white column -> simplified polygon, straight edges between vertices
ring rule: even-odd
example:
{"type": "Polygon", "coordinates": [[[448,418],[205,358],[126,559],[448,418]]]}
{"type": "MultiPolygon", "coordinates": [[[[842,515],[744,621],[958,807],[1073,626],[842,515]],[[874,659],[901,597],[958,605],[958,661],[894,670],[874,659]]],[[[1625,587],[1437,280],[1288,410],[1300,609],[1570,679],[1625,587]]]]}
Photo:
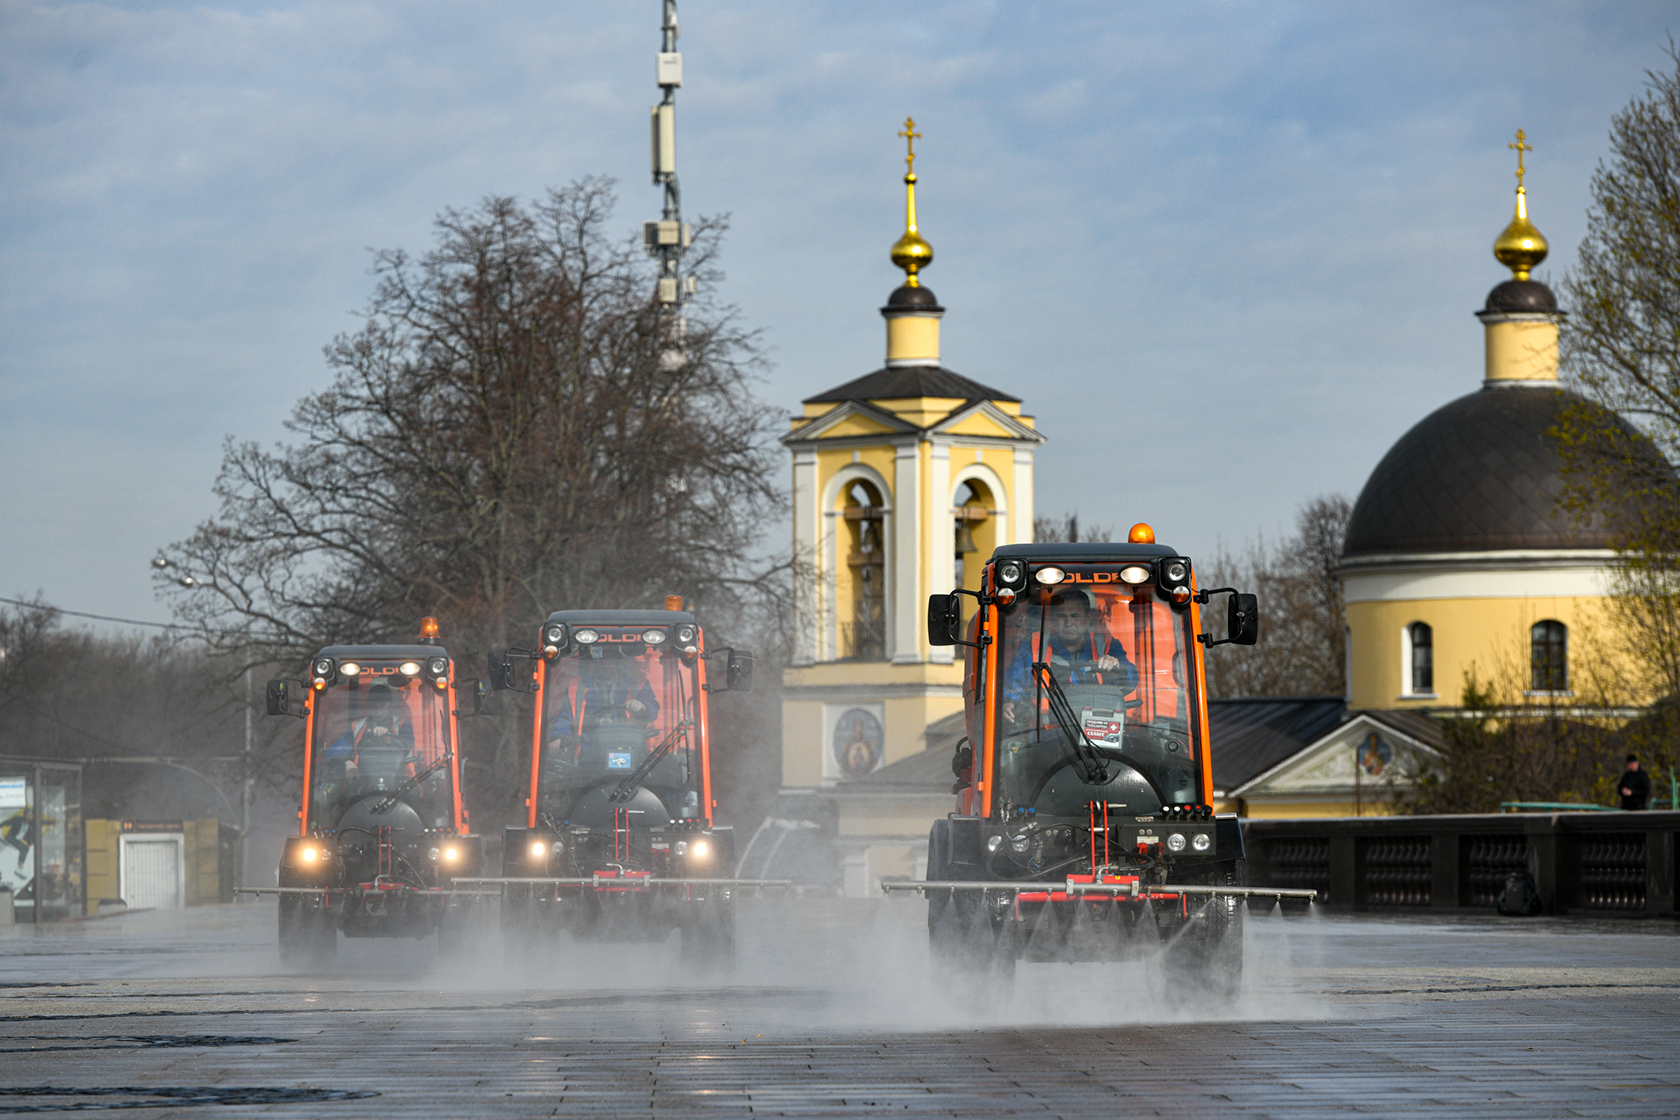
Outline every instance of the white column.
{"type": "Polygon", "coordinates": [[[892,635],[892,660],[896,663],[916,663],[921,661],[925,635],[920,633],[919,624],[925,614],[919,568],[922,546],[924,512],[919,475],[919,442],[913,438],[896,447],[894,479],[893,582],[888,607],[891,614],[887,621],[888,632],[892,635]]]}
{"type": "Polygon", "coordinates": [[[794,560],[797,566],[793,586],[795,637],[792,664],[807,665],[816,661],[820,631],[819,560],[819,538],[821,526],[817,486],[817,456],[814,448],[800,448],[793,451],[792,512],[794,560]]]}
{"type": "MultiPolygon", "coordinates": [[[[930,492],[927,496],[928,524],[925,535],[930,551],[929,575],[930,583],[925,595],[950,591],[955,585],[953,532],[954,522],[951,516],[951,466],[952,446],[949,440],[936,440],[931,442],[930,492]]],[[[929,647],[928,660],[934,663],[949,664],[953,658],[953,647],[929,647]]],[[[921,613],[925,616],[925,604],[921,613]]]]}
{"type": "Polygon", "coordinates": [[[1017,446],[1014,450],[1014,474],[1011,497],[1011,543],[1031,543],[1033,539],[1034,506],[1033,459],[1032,445],[1017,446]]]}

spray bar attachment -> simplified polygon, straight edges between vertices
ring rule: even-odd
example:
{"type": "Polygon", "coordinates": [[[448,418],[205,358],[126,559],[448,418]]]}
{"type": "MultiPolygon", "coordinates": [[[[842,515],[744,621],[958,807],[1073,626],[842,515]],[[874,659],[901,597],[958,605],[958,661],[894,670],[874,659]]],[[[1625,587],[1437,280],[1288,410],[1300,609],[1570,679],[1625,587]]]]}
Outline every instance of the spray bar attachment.
{"type": "Polygon", "coordinates": [[[613,888],[656,886],[716,886],[746,888],[768,888],[791,889],[793,880],[770,880],[715,878],[665,878],[645,877],[623,878],[605,875],[595,875],[587,877],[555,878],[549,877],[455,878],[452,883],[482,885],[535,885],[613,888]]]}
{"type": "Polygon", "coordinates": [[[1068,895],[1091,894],[1127,898],[1197,895],[1271,898],[1316,901],[1318,891],[1311,889],[1260,887],[1226,887],[1195,885],[1141,885],[1135,881],[1120,883],[1093,883],[1070,880],[1065,883],[1037,882],[957,881],[920,881],[904,879],[882,879],[879,884],[883,892],[973,891],[1020,894],[1024,893],[1041,894],[1049,892],[1068,895]]]}

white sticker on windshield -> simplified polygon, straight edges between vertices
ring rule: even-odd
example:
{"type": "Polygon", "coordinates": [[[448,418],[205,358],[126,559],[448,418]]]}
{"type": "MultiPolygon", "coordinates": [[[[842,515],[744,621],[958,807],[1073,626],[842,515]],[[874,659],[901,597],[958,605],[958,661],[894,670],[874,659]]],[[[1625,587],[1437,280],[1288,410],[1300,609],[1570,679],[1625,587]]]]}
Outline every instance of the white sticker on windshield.
{"type": "Polygon", "coordinates": [[[1124,720],[1124,711],[1087,708],[1083,712],[1081,724],[1087,739],[1095,744],[1120,749],[1124,720]]]}
{"type": "Polygon", "coordinates": [[[628,752],[609,752],[608,757],[608,768],[628,770],[632,768],[631,760],[633,756],[628,752]]]}

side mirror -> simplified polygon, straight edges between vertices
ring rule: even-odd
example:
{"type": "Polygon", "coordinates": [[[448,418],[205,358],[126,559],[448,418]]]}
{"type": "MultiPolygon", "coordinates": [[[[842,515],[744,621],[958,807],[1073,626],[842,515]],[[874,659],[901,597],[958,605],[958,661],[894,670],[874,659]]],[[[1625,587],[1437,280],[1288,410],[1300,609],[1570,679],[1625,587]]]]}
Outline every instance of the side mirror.
{"type": "Polygon", "coordinates": [[[1233,644],[1252,646],[1258,642],[1259,615],[1257,595],[1237,592],[1231,596],[1228,606],[1228,641],[1233,644]]]}
{"type": "Polygon", "coordinates": [[[267,715],[274,716],[290,714],[287,682],[283,679],[270,679],[266,685],[266,705],[267,715]]]}
{"type": "Polygon", "coordinates": [[[927,616],[927,635],[931,646],[953,646],[961,642],[961,611],[959,594],[933,594],[928,599],[927,616]]]}
{"type": "Polygon", "coordinates": [[[496,713],[498,706],[494,698],[489,682],[477,678],[459,682],[456,689],[469,685],[472,698],[472,707],[471,716],[476,716],[496,713]]]}
{"type": "Polygon", "coordinates": [[[490,649],[488,657],[489,686],[496,691],[505,691],[513,688],[512,675],[513,667],[508,648],[490,649]]]}
{"type": "Polygon", "coordinates": [[[726,669],[726,690],[746,692],[751,691],[755,661],[754,655],[749,651],[730,649],[728,653],[726,669]]]}

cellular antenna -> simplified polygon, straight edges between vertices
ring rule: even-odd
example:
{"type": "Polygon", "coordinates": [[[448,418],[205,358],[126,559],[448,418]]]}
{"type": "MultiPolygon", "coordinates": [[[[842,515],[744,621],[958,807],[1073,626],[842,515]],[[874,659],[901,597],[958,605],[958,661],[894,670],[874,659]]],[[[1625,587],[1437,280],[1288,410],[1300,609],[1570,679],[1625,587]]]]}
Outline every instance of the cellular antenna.
{"type": "Polygon", "coordinates": [[[643,222],[644,251],[660,261],[656,298],[664,313],[665,327],[660,358],[662,369],[677,369],[686,364],[684,305],[696,288],[694,277],[682,274],[682,262],[691,240],[691,227],[682,220],[679,182],[675,166],[675,92],[682,84],[682,57],[676,46],[680,34],[676,0],[663,0],[662,46],[656,57],[656,84],[662,89],[662,99],[651,111],[652,182],[664,189],[664,202],[661,220],[643,222]]]}

